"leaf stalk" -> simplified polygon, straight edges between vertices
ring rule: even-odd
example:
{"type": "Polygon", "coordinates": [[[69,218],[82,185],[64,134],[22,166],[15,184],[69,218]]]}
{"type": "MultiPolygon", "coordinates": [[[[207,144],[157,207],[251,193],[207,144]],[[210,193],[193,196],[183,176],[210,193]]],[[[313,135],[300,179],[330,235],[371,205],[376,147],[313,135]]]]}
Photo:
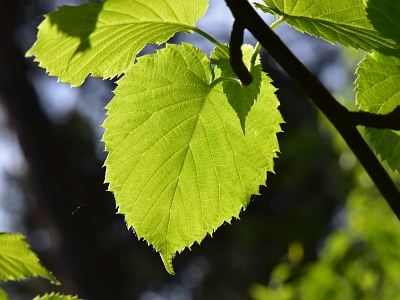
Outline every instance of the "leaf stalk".
{"type": "Polygon", "coordinates": [[[193,27],[190,29],[199,34],[214,44],[222,51],[228,56],[229,56],[229,51],[227,51],[225,46],[223,45],[217,40],[210,35],[205,32],[202,30],[196,27],[193,27]]]}
{"type": "Polygon", "coordinates": [[[215,86],[224,81],[229,81],[239,85],[243,86],[241,82],[238,78],[225,76],[222,76],[210,82],[209,87],[210,90],[214,88],[215,86]]]}
{"type": "Polygon", "coordinates": [[[271,30],[273,30],[278,26],[283,23],[289,18],[286,17],[282,17],[269,26],[271,30]]]}
{"type": "Polygon", "coordinates": [[[258,55],[260,51],[262,46],[261,43],[257,42],[257,43],[252,56],[250,62],[249,71],[253,76],[253,72],[255,65],[256,60],[258,55]]]}

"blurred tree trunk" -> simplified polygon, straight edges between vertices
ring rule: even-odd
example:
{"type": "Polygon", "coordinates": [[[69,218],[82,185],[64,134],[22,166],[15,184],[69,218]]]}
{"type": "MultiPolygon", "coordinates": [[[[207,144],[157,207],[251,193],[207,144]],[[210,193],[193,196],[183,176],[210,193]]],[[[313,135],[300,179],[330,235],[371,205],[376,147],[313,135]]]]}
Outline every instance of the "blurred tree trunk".
{"type": "Polygon", "coordinates": [[[106,247],[101,248],[98,239],[98,232],[114,221],[112,196],[105,194],[105,187],[102,183],[103,175],[100,162],[95,160],[90,127],[78,116],[72,117],[69,123],[64,126],[56,126],[50,122],[40,107],[37,95],[27,78],[28,65],[26,60],[15,44],[14,33],[21,20],[21,2],[14,0],[1,0],[0,5],[0,98],[7,111],[10,124],[15,131],[29,167],[30,187],[38,207],[32,216],[35,226],[46,230],[51,239],[50,249],[41,254],[41,259],[62,283],[60,290],[64,293],[78,294],[82,297],[94,299],[121,299],[122,272],[112,253],[106,253],[106,247]],[[71,213],[83,202],[97,208],[91,210],[83,208],[71,217],[71,213]],[[86,164],[92,164],[91,174],[86,173],[82,167],[86,164]]]}

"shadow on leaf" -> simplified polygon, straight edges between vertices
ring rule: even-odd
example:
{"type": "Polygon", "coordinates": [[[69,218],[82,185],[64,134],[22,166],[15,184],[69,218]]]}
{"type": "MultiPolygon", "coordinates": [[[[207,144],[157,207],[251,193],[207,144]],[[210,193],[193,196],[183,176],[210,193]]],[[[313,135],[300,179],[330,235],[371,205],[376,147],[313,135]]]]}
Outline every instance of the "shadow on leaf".
{"type": "Polygon", "coordinates": [[[79,53],[83,53],[91,48],[90,37],[96,28],[99,14],[102,11],[104,2],[90,2],[78,7],[74,6],[60,6],[58,13],[52,13],[48,15],[50,22],[53,26],[57,26],[58,30],[69,36],[79,38],[80,42],[72,57],[79,53]]]}
{"type": "Polygon", "coordinates": [[[371,23],[378,32],[384,37],[393,39],[398,44],[400,44],[400,1],[384,0],[368,0],[366,4],[366,8],[367,16],[371,23]]]}

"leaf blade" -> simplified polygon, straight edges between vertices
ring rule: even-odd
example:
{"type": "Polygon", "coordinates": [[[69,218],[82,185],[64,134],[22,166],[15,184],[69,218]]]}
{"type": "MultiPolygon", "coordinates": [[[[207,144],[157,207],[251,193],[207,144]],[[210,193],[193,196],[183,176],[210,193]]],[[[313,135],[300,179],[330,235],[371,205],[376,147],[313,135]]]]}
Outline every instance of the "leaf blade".
{"type": "Polygon", "coordinates": [[[275,89],[265,76],[261,90],[265,92],[249,113],[247,123],[248,134],[244,136],[234,111],[228,103],[221,85],[209,90],[211,68],[207,56],[191,45],[183,44],[182,46],[170,45],[155,54],[141,58],[118,83],[114,98],[107,107],[107,118],[104,124],[106,130],[103,138],[108,154],[106,162],[106,182],[110,183],[109,189],[114,192],[119,213],[124,214],[129,227],[133,227],[138,237],[146,239],[161,255],[167,271],[173,274],[172,259],[176,253],[196,242],[200,243],[207,234],[211,235],[216,228],[238,216],[242,208],[246,207],[252,194],[258,194],[258,186],[265,184],[267,170],[273,171],[273,159],[279,149],[275,133],[280,131],[281,117],[277,109],[278,101],[274,95],[275,89]]]}
{"type": "Polygon", "coordinates": [[[67,295],[63,295],[58,293],[51,292],[53,293],[48,294],[47,292],[46,294],[42,296],[38,296],[33,299],[34,300],[78,300],[78,296],[67,295]]]}
{"type": "Polygon", "coordinates": [[[35,60],[40,62],[40,66],[46,69],[50,76],[58,76],[60,81],[70,83],[74,86],[80,86],[89,74],[96,77],[111,78],[120,75],[132,65],[137,54],[148,43],[161,44],[167,40],[179,31],[191,32],[195,23],[206,11],[208,4],[207,0],[193,0],[189,1],[181,0],[177,3],[171,0],[158,0],[147,2],[143,0],[108,0],[104,2],[90,2],[77,6],[61,6],[59,10],[46,15],[44,20],[39,26],[38,40],[25,55],[30,56],[36,55],[35,60]]]}
{"type": "MultiPolygon", "coordinates": [[[[245,124],[246,118],[258,96],[260,92],[260,88],[262,79],[262,72],[261,68],[260,57],[258,56],[252,73],[253,80],[251,84],[247,86],[242,86],[238,84],[228,81],[223,82],[223,90],[231,106],[237,114],[244,134],[245,134],[245,124]]],[[[211,53],[211,60],[221,72],[221,75],[225,77],[236,77],[236,73],[232,70],[229,57],[217,48],[211,53]]],[[[243,45],[242,48],[243,60],[249,63],[254,52],[254,48],[250,45],[243,45]]]]}
{"type": "Polygon", "coordinates": [[[390,38],[394,40],[400,45],[400,39],[399,35],[400,31],[400,5],[397,1],[383,0],[366,0],[366,8],[367,16],[374,28],[384,37],[390,38]]]}
{"type": "MultiPolygon", "coordinates": [[[[400,51],[387,51],[383,52],[375,51],[366,56],[361,62],[356,72],[358,76],[355,83],[357,84],[356,90],[357,92],[356,101],[362,110],[378,114],[386,114],[394,110],[400,103],[400,94],[399,90],[400,82],[400,51]]],[[[385,129],[366,128],[366,132],[370,135],[370,139],[374,146],[375,151],[380,155],[382,161],[386,160],[393,171],[400,170],[400,131],[385,129]]]]}
{"type": "Polygon", "coordinates": [[[6,292],[0,287],[0,299],[3,300],[9,300],[9,298],[6,292]]]}
{"type": "Polygon", "coordinates": [[[0,233],[0,280],[20,280],[29,277],[35,277],[40,276],[49,280],[55,284],[60,284],[54,276],[41,265],[36,255],[29,249],[29,245],[24,240],[24,235],[18,234],[0,233]]]}
{"type": "Polygon", "coordinates": [[[363,0],[337,0],[333,1],[323,0],[317,2],[313,0],[296,1],[294,0],[263,0],[271,11],[283,17],[288,24],[295,27],[299,31],[308,33],[324,39],[332,43],[338,42],[346,47],[351,47],[368,51],[375,49],[398,48],[398,47],[393,39],[383,37],[374,28],[368,19],[363,0]]]}

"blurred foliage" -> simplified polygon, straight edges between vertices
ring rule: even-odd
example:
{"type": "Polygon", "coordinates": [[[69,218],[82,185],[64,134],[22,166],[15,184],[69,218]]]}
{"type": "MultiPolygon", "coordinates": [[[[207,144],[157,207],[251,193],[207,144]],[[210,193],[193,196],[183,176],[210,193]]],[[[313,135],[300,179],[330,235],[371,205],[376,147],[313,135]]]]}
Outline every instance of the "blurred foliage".
{"type": "MultiPolygon", "coordinates": [[[[336,135],[334,139],[335,148],[342,153],[340,162],[345,169],[346,164],[355,166],[352,171],[358,184],[348,194],[345,207],[334,217],[336,228],[325,240],[319,253],[317,262],[302,265],[299,259],[301,251],[302,247],[297,241],[290,244],[287,256],[273,269],[268,285],[254,284],[250,287],[250,295],[257,300],[322,299],[326,300],[341,299],[400,299],[400,236],[400,223],[365,172],[358,164],[354,165],[347,149],[342,139],[336,135]]],[[[388,167],[387,170],[399,184],[399,176],[390,172],[388,167]]],[[[325,124],[325,129],[330,130],[329,126],[325,124]]]]}

